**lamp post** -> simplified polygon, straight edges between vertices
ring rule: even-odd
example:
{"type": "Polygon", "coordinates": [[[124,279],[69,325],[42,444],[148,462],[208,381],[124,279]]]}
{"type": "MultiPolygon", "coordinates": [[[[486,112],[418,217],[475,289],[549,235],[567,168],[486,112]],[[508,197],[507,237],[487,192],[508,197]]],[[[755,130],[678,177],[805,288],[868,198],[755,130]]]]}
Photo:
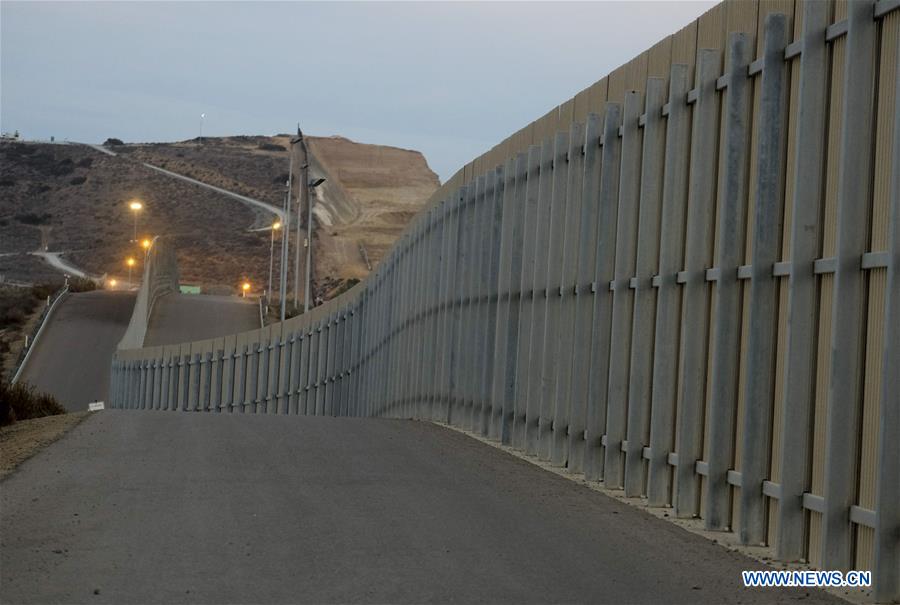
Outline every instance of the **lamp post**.
{"type": "Polygon", "coordinates": [[[307,183],[308,192],[307,193],[308,206],[306,247],[307,251],[306,264],[304,312],[308,312],[310,307],[311,291],[312,242],[313,205],[314,203],[315,195],[313,190],[325,182],[325,178],[319,178],[315,180],[307,183]]]}
{"type": "MultiPolygon", "coordinates": [[[[282,239],[280,278],[281,279],[279,292],[280,294],[280,319],[283,323],[286,315],[287,281],[288,277],[287,268],[289,256],[289,238],[286,234],[282,239]]],[[[284,209],[285,230],[288,235],[290,231],[291,211],[291,192],[293,176],[293,159],[291,155],[289,159],[289,173],[286,190],[284,209]]]]}
{"type": "Polygon", "coordinates": [[[128,281],[130,287],[132,284],[132,269],[136,262],[134,258],[133,257],[129,257],[126,259],[126,263],[128,267],[129,273],[129,277],[128,281]]]}
{"type": "Polygon", "coordinates": [[[309,188],[302,185],[308,183],[309,177],[309,153],[303,133],[298,124],[297,129],[297,137],[290,140],[291,146],[291,155],[293,159],[293,146],[299,143],[300,147],[300,153],[298,173],[300,186],[298,188],[297,226],[296,237],[297,245],[295,249],[294,278],[294,307],[296,310],[299,306],[300,253],[301,225],[299,219],[300,214],[304,208],[309,206],[310,192],[309,188]]]}
{"type": "Polygon", "coordinates": [[[241,287],[242,293],[242,298],[245,298],[251,286],[249,282],[244,282],[241,287]]]}
{"type": "Polygon", "coordinates": [[[134,214],[134,226],[133,237],[132,241],[137,241],[137,236],[136,236],[138,216],[139,212],[142,210],[143,206],[141,202],[136,200],[134,200],[129,203],[129,208],[134,214]]]}
{"type": "Polygon", "coordinates": [[[198,144],[202,144],[202,140],[203,124],[205,117],[205,113],[201,113],[200,118],[200,131],[198,140],[198,144]]]}
{"type": "Polygon", "coordinates": [[[270,252],[270,260],[268,284],[267,293],[266,297],[268,302],[271,300],[273,271],[274,249],[274,240],[275,232],[281,228],[281,223],[277,220],[271,227],[270,252]]]}

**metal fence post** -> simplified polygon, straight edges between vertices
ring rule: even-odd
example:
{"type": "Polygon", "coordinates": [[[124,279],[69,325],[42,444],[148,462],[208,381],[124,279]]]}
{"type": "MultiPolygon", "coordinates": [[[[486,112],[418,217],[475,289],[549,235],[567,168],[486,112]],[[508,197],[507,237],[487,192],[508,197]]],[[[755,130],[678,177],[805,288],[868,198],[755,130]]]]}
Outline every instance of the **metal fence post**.
{"type": "Polygon", "coordinates": [[[866,251],[871,201],[872,142],[874,121],[873,104],[876,26],[873,16],[874,1],[866,0],[848,3],[848,30],[845,47],[844,92],[838,185],[837,260],[834,282],[832,321],[831,371],[827,407],[825,464],[822,567],[826,569],[851,569],[853,562],[852,533],[848,509],[854,502],[858,468],[858,453],[864,348],[862,344],[867,281],[860,267],[861,255],[866,251]]]}
{"type": "Polygon", "coordinates": [[[512,437],[512,422],[515,412],[516,355],[518,343],[518,303],[516,290],[521,280],[522,242],[527,154],[519,153],[514,160],[510,159],[506,176],[507,180],[503,205],[498,291],[498,312],[496,325],[493,406],[490,437],[510,444],[512,437]]]}
{"type": "Polygon", "coordinates": [[[829,10],[827,3],[809,2],[804,4],[802,46],[799,62],[798,112],[793,134],[796,138],[790,259],[791,269],[788,285],[788,327],[783,398],[782,454],[780,463],[781,485],[775,546],[777,558],[793,562],[806,555],[806,513],[802,501],[803,493],[809,490],[811,437],[809,429],[813,407],[818,323],[818,282],[812,265],[819,254],[819,237],[821,230],[821,186],[824,174],[824,155],[818,151],[825,146],[828,50],[825,39],[829,10]]]}
{"type": "Polygon", "coordinates": [[[786,68],[783,57],[788,38],[786,16],[781,14],[769,14],[765,20],[764,61],[761,84],[760,125],[758,140],[758,163],[752,260],[752,280],[750,286],[750,308],[744,417],[744,434],[741,466],[740,515],[740,536],[743,543],[760,544],[766,541],[767,502],[762,490],[763,480],[769,476],[769,454],[771,450],[772,404],[774,393],[778,319],[778,278],[773,276],[773,266],[780,257],[783,225],[786,100],[787,95],[786,68]]]}
{"type": "Polygon", "coordinates": [[[596,270],[596,249],[598,234],[601,156],[601,147],[603,140],[603,120],[600,115],[593,113],[587,115],[583,145],[581,197],[579,233],[573,244],[577,243],[576,265],[573,283],[575,329],[573,337],[572,365],[569,392],[569,426],[566,447],[569,473],[583,473],[585,445],[585,436],[590,374],[597,369],[591,367],[591,327],[593,319],[593,295],[591,286],[596,270]]]}
{"type": "Polygon", "coordinates": [[[489,269],[486,287],[487,308],[484,334],[485,362],[481,378],[480,396],[481,400],[481,412],[478,430],[482,436],[489,436],[493,412],[493,384],[496,365],[496,338],[498,314],[500,303],[499,290],[500,256],[502,240],[503,205],[506,179],[504,166],[497,166],[492,173],[488,172],[488,184],[492,191],[488,204],[490,252],[489,269]]]}
{"type": "Polygon", "coordinates": [[[571,390],[576,314],[576,293],[578,273],[578,239],[580,230],[584,161],[582,150],[585,140],[584,123],[573,123],[570,128],[567,158],[567,175],[564,230],[561,264],[557,269],[560,273],[558,354],[556,384],[553,396],[555,412],[551,451],[551,463],[557,466],[565,466],[569,457],[568,446],[570,442],[571,390]]]}
{"type": "Polygon", "coordinates": [[[514,396],[516,411],[513,423],[513,446],[523,451],[526,446],[529,411],[533,415],[536,410],[528,408],[530,379],[530,350],[534,323],[533,319],[538,299],[534,292],[535,266],[539,251],[536,244],[538,230],[545,228],[544,224],[537,224],[540,187],[540,168],[542,147],[538,145],[531,145],[528,152],[526,186],[524,200],[522,270],[518,280],[519,334],[517,350],[515,392],[514,396]]]}
{"type": "MultiPolygon", "coordinates": [[[[873,579],[875,599],[880,602],[900,599],[900,495],[900,422],[900,375],[897,371],[900,366],[900,116],[900,77],[895,82],[895,107],[893,128],[890,227],[888,250],[889,259],[884,320],[885,331],[880,408],[880,424],[875,526],[875,562],[873,579]]],[[[896,64],[900,67],[900,46],[898,46],[896,64]]]]}
{"type": "MultiPolygon", "coordinates": [[[[675,471],[676,484],[673,500],[676,517],[691,517],[699,512],[699,478],[696,472],[696,463],[702,454],[703,421],[708,353],[709,309],[709,290],[705,273],[712,260],[712,239],[716,192],[715,165],[708,159],[716,156],[718,143],[719,101],[715,86],[721,63],[721,52],[713,49],[700,49],[696,68],[697,98],[693,111],[687,226],[683,280],[682,321],[680,393],[676,435],[677,462],[675,471]]],[[[671,99],[670,104],[687,102],[681,99],[671,99]]]]}
{"type": "Polygon", "coordinates": [[[212,401],[210,410],[220,414],[224,394],[225,370],[225,352],[224,348],[217,348],[214,354],[215,358],[215,373],[213,379],[212,401]]]}
{"type": "Polygon", "coordinates": [[[608,373],[610,352],[610,332],[612,312],[612,295],[608,286],[614,275],[618,197],[621,153],[621,143],[618,136],[618,129],[621,123],[622,110],[619,104],[607,103],[602,137],[601,168],[598,208],[598,231],[594,250],[595,266],[593,281],[590,365],[592,369],[588,386],[583,467],[586,480],[595,480],[603,479],[603,448],[602,441],[606,425],[608,373]]]}
{"type": "Polygon", "coordinates": [[[543,460],[549,460],[552,452],[556,418],[555,399],[558,364],[560,311],[560,296],[563,285],[560,279],[560,269],[563,255],[566,208],[567,165],[566,159],[569,147],[569,135],[566,131],[555,134],[550,209],[550,220],[545,228],[549,230],[549,239],[546,260],[546,268],[545,298],[544,327],[541,376],[540,409],[538,432],[538,457],[543,460]]]}
{"type": "MultiPolygon", "coordinates": [[[[612,291],[612,319],[610,335],[610,346],[606,430],[606,443],[604,455],[604,481],[606,486],[612,488],[623,488],[623,442],[626,432],[628,390],[631,354],[631,344],[634,295],[629,283],[635,272],[640,185],[640,166],[642,151],[641,133],[639,129],[639,118],[643,105],[640,92],[630,91],[625,93],[623,113],[620,175],[616,231],[615,265],[613,278],[608,286],[612,291]]],[[[608,285],[600,282],[598,288],[608,285]]]]}
{"type": "Polygon", "coordinates": [[[317,416],[322,416],[326,414],[325,405],[325,384],[329,349],[328,342],[328,337],[330,330],[330,321],[327,315],[322,318],[317,329],[318,336],[317,341],[318,352],[317,359],[317,368],[315,376],[315,408],[317,416]]]}
{"type": "Polygon", "coordinates": [[[531,185],[537,187],[537,204],[534,223],[534,261],[530,281],[532,316],[532,325],[530,330],[525,409],[525,452],[530,455],[535,455],[538,451],[542,404],[542,373],[544,365],[543,359],[547,313],[548,271],[547,256],[550,246],[551,205],[554,157],[556,152],[554,139],[548,137],[542,144],[537,172],[531,185]]]}
{"type": "MultiPolygon", "coordinates": [[[[713,341],[711,356],[711,385],[708,408],[708,425],[709,453],[704,522],[706,529],[723,530],[731,525],[731,486],[727,480],[727,471],[733,468],[735,447],[735,425],[738,401],[738,381],[741,341],[740,321],[743,296],[743,287],[738,281],[738,269],[744,257],[746,244],[750,146],[750,115],[752,83],[746,69],[752,59],[753,37],[743,33],[731,33],[728,38],[729,68],[724,104],[724,169],[721,175],[721,199],[717,212],[719,224],[716,269],[713,341]]],[[[759,122],[765,128],[765,119],[759,122]]]]}
{"type": "MultiPolygon", "coordinates": [[[[661,113],[666,94],[665,80],[661,78],[648,78],[645,97],[645,110],[646,120],[643,129],[640,187],[640,203],[638,223],[634,289],[634,307],[632,327],[630,373],[628,390],[629,398],[627,409],[624,488],[627,497],[639,496],[644,493],[645,467],[643,451],[649,444],[649,431],[656,297],[651,281],[657,270],[660,246],[660,224],[665,144],[665,127],[661,113]]],[[[673,224],[665,228],[676,228],[673,224]]]]}
{"type": "Polygon", "coordinates": [[[501,225],[499,235],[500,239],[497,290],[497,312],[495,328],[493,378],[488,438],[504,442],[504,415],[505,392],[507,373],[506,366],[508,362],[507,353],[507,339],[509,328],[509,306],[508,302],[510,271],[510,255],[515,197],[516,161],[511,158],[507,160],[504,176],[506,181],[502,203],[501,225]]]}

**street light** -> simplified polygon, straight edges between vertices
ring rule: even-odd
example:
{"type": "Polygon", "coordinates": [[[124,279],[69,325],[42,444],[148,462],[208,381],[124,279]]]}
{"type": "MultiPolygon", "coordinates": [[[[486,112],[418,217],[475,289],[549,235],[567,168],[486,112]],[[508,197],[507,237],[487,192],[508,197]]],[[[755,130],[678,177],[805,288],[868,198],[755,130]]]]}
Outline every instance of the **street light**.
{"type": "Polygon", "coordinates": [[[200,120],[200,135],[198,140],[198,144],[202,144],[202,140],[203,122],[205,118],[205,113],[201,113],[200,120]]]}
{"type": "Polygon", "coordinates": [[[270,252],[270,258],[269,275],[267,293],[266,297],[269,302],[271,299],[272,284],[273,272],[274,246],[274,238],[275,232],[281,228],[281,223],[277,220],[271,227],[270,252]]]}
{"type": "Polygon", "coordinates": [[[133,241],[137,241],[137,235],[136,237],[138,214],[142,210],[143,206],[141,202],[136,200],[134,200],[129,203],[129,207],[134,214],[134,228],[133,241]]]}
{"type": "Polygon", "coordinates": [[[128,281],[130,285],[132,282],[132,269],[136,262],[134,258],[133,257],[129,257],[126,259],[126,263],[129,269],[129,277],[128,281]]]}
{"type": "Polygon", "coordinates": [[[148,251],[151,246],[152,243],[150,239],[146,238],[141,241],[141,247],[146,251],[148,251]]]}
{"type": "Polygon", "coordinates": [[[242,291],[242,297],[246,297],[247,292],[249,291],[251,286],[249,282],[244,282],[241,287],[242,291]]]}
{"type": "Polygon", "coordinates": [[[311,274],[312,252],[312,234],[313,212],[312,212],[315,196],[313,190],[325,182],[326,178],[319,178],[308,183],[308,192],[307,196],[308,202],[307,233],[307,250],[306,269],[305,290],[304,313],[309,311],[311,292],[311,274]]]}
{"type": "Polygon", "coordinates": [[[110,279],[108,283],[110,287],[110,288],[114,289],[115,288],[117,284],[117,280],[115,279],[110,279]]]}

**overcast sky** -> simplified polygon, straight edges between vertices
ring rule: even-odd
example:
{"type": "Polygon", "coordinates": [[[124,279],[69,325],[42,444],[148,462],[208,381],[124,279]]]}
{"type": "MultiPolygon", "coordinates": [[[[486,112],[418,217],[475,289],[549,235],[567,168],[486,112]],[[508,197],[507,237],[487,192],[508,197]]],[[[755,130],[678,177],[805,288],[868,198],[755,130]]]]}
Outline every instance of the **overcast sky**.
{"type": "Polygon", "coordinates": [[[128,141],[166,141],[190,139],[199,135],[201,113],[206,113],[203,135],[268,134],[293,131],[298,120],[307,134],[341,135],[360,141],[421,150],[443,181],[460,166],[704,12],[714,2],[480,3],[46,2],[0,2],[0,7],[0,125],[3,131],[19,130],[24,137],[100,142],[111,136],[128,141]]]}

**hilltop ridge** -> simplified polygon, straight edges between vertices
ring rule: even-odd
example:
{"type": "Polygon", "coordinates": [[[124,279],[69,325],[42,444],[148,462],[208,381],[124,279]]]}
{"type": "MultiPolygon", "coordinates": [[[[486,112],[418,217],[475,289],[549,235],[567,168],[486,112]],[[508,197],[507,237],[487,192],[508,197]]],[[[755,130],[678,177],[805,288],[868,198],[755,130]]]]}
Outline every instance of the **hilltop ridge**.
{"type": "MultiPolygon", "coordinates": [[[[141,165],[145,162],[279,207],[283,206],[288,169],[289,135],[249,136],[244,135],[167,143],[127,143],[108,147],[117,154],[116,158],[81,145],[5,141],[0,146],[0,273],[8,279],[35,281],[59,275],[27,253],[46,246],[52,251],[63,251],[71,262],[93,274],[120,275],[134,225],[124,203],[133,197],[143,200],[147,207],[138,222],[139,235],[165,234],[177,238],[184,281],[215,288],[234,287],[242,278],[264,286],[268,276],[269,231],[262,231],[272,222],[272,215],[197,186],[164,176],[141,165]]],[[[358,143],[341,136],[309,137],[312,176],[327,178],[317,192],[314,266],[320,293],[325,296],[348,281],[363,278],[384,254],[409,221],[440,183],[420,152],[379,145],[358,143]]]]}

